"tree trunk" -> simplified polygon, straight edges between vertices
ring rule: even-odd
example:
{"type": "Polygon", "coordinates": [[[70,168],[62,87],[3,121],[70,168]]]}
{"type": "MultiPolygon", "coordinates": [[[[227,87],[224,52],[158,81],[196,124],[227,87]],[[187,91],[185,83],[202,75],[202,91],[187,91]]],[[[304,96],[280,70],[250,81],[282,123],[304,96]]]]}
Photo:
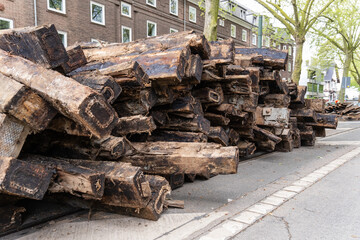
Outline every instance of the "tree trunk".
{"type": "Polygon", "coordinates": [[[219,8],[219,0],[205,0],[205,15],[204,34],[205,36],[208,41],[216,41],[217,39],[217,24],[219,8]]]}
{"type": "Polygon", "coordinates": [[[306,39],[301,40],[297,39],[299,40],[296,40],[296,50],[295,63],[292,75],[292,81],[298,84],[300,80],[301,70],[302,61],[303,47],[305,40],[306,39]]]}
{"type": "Polygon", "coordinates": [[[343,77],[341,81],[341,87],[338,98],[339,98],[340,102],[344,102],[345,98],[345,89],[347,88],[343,88],[343,84],[342,81],[344,81],[344,77],[348,77],[349,76],[349,72],[352,60],[352,56],[350,52],[347,51],[345,54],[344,68],[343,73],[343,77]]]}

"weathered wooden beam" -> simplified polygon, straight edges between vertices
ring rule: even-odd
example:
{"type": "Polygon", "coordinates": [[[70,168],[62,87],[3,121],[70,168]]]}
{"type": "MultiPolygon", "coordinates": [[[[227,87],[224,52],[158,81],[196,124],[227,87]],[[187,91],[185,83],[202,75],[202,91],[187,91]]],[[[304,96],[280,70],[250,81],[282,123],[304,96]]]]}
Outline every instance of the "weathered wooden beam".
{"type": "Polygon", "coordinates": [[[55,176],[52,180],[50,185],[48,191],[52,193],[59,193],[63,192],[67,193],[87,199],[96,199],[100,200],[104,194],[105,184],[105,173],[95,170],[89,169],[89,166],[81,167],[83,166],[76,166],[66,161],[54,158],[45,157],[41,156],[29,155],[22,158],[24,161],[42,166],[45,166],[51,169],[56,169],[55,176]]]}
{"type": "Polygon", "coordinates": [[[317,113],[325,113],[325,100],[323,99],[305,99],[305,104],[306,108],[312,109],[317,113]]]}
{"type": "Polygon", "coordinates": [[[271,69],[285,70],[288,59],[288,55],[287,51],[281,51],[268,48],[252,48],[240,47],[236,47],[235,50],[235,54],[237,55],[244,56],[257,56],[259,55],[263,57],[264,65],[265,66],[273,68],[271,69]]]}
{"type": "Polygon", "coordinates": [[[67,74],[74,70],[87,64],[87,61],[83,51],[80,45],[72,45],[74,46],[67,47],[66,50],[69,60],[61,65],[61,72],[67,74]]]}
{"type": "Polygon", "coordinates": [[[120,160],[124,162],[129,162],[136,166],[142,167],[143,171],[155,174],[170,174],[179,172],[183,172],[186,174],[194,174],[208,178],[208,177],[219,174],[229,174],[236,173],[238,161],[238,151],[237,147],[222,147],[221,145],[213,143],[197,143],[175,142],[148,142],[144,143],[133,143],[134,146],[140,154],[124,157],[120,160]]]}
{"type": "Polygon", "coordinates": [[[156,129],[156,125],[153,119],[153,117],[148,117],[140,115],[135,115],[137,116],[125,117],[119,118],[118,124],[117,125],[114,129],[112,133],[115,136],[124,136],[130,133],[150,133],[156,129]]]}
{"type": "Polygon", "coordinates": [[[246,141],[239,141],[236,146],[239,148],[239,153],[241,157],[246,157],[251,155],[255,153],[256,147],[255,143],[250,142],[246,141]]]}
{"type": "Polygon", "coordinates": [[[0,88],[2,92],[0,95],[0,112],[6,113],[16,118],[33,129],[33,130],[38,131],[45,129],[51,120],[56,114],[55,108],[53,108],[44,100],[37,94],[31,90],[27,88],[22,84],[0,73],[0,88]]]}
{"type": "Polygon", "coordinates": [[[204,59],[209,59],[211,50],[209,44],[203,35],[197,34],[192,31],[186,31],[173,34],[168,34],[150,38],[139,39],[135,41],[128,43],[109,44],[109,45],[99,48],[89,48],[84,50],[86,56],[89,62],[102,60],[120,56],[129,55],[143,54],[147,52],[161,51],[165,51],[167,49],[177,47],[189,46],[192,54],[198,54],[204,59]]]}
{"type": "Polygon", "coordinates": [[[290,96],[289,96],[285,94],[269,94],[264,97],[264,102],[267,106],[278,107],[288,107],[290,103],[290,96]]]}
{"type": "Polygon", "coordinates": [[[20,57],[13,56],[1,50],[0,53],[0,72],[5,75],[10,76],[15,80],[33,89],[46,100],[52,104],[57,110],[71,118],[82,125],[95,136],[100,138],[109,135],[112,129],[115,125],[117,121],[117,116],[114,110],[105,100],[102,96],[98,94],[90,88],[82,85],[74,80],[63,76],[59,73],[51,70],[46,69],[20,57]]]}
{"type": "Polygon", "coordinates": [[[47,128],[48,129],[58,132],[69,134],[69,135],[82,136],[90,137],[91,133],[82,126],[78,124],[72,120],[62,115],[57,115],[49,124],[47,128]]]}
{"type": "Polygon", "coordinates": [[[195,98],[199,99],[201,103],[212,104],[220,104],[223,100],[223,94],[215,90],[217,89],[213,89],[208,87],[204,87],[202,88],[193,90],[192,93],[192,94],[195,98]]]}
{"type": "Polygon", "coordinates": [[[261,139],[266,140],[270,140],[276,143],[276,144],[280,142],[282,140],[281,138],[266,130],[256,126],[252,129],[254,130],[255,137],[261,139]]]}
{"type": "Polygon", "coordinates": [[[49,186],[52,177],[55,170],[46,166],[45,166],[24,161],[13,158],[7,157],[0,157],[0,192],[11,195],[39,200],[43,198],[49,186]]]}
{"type": "Polygon", "coordinates": [[[120,86],[112,77],[100,75],[96,73],[91,73],[87,74],[82,74],[72,75],[72,78],[83,85],[87,86],[91,88],[100,94],[104,96],[104,97],[110,105],[111,104],[117,99],[122,91],[122,89],[120,86]]]}
{"type": "Polygon", "coordinates": [[[196,117],[192,119],[180,118],[171,117],[169,120],[165,125],[159,127],[160,129],[173,130],[188,131],[201,132],[207,134],[209,133],[210,129],[210,121],[205,118],[202,116],[196,116],[196,117]]]}
{"type": "Polygon", "coordinates": [[[209,60],[205,60],[203,64],[209,64],[210,62],[216,64],[231,64],[234,62],[235,54],[234,49],[235,51],[235,43],[233,39],[228,39],[224,40],[210,42],[210,44],[211,54],[209,60]]]}
{"type": "Polygon", "coordinates": [[[48,68],[55,68],[68,61],[69,58],[54,25],[47,25],[35,27],[29,27],[16,29],[2,30],[0,33],[0,49],[8,52],[13,55],[20,56],[48,68]]]}
{"type": "Polygon", "coordinates": [[[155,142],[159,141],[170,142],[168,141],[175,142],[207,142],[208,138],[206,134],[197,132],[192,132],[172,131],[159,130],[153,132],[147,137],[147,141],[155,142]]]}
{"type": "Polygon", "coordinates": [[[0,156],[17,158],[23,146],[27,136],[30,132],[30,128],[24,125],[24,124],[17,120],[8,116],[8,115],[0,113],[0,156]]]}
{"type": "Polygon", "coordinates": [[[198,55],[191,55],[189,59],[186,64],[185,75],[183,79],[183,81],[191,84],[199,84],[201,81],[202,74],[203,68],[203,63],[201,57],[198,55]]]}
{"type": "Polygon", "coordinates": [[[328,114],[316,113],[316,122],[307,122],[306,125],[311,126],[317,127],[321,127],[333,129],[336,129],[338,124],[338,115],[334,114],[328,114]]]}
{"type": "Polygon", "coordinates": [[[204,115],[204,117],[210,121],[212,126],[225,126],[229,124],[230,120],[230,119],[220,114],[211,113],[209,112],[205,112],[204,115]]]}
{"type": "Polygon", "coordinates": [[[224,146],[228,146],[229,144],[229,137],[225,131],[222,127],[218,126],[219,127],[210,127],[210,132],[209,130],[208,138],[214,142],[218,143],[224,146]]]}
{"type": "Polygon", "coordinates": [[[312,109],[292,109],[290,113],[291,117],[297,117],[298,121],[304,122],[317,122],[317,116],[316,112],[312,109]]]}

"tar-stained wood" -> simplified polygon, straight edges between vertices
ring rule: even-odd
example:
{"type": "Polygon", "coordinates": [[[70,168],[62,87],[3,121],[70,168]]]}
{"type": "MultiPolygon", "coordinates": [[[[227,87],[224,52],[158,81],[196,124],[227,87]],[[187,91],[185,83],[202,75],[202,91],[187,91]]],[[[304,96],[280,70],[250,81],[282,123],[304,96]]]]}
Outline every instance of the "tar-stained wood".
{"type": "Polygon", "coordinates": [[[228,65],[230,66],[226,66],[226,78],[230,75],[247,75],[250,77],[251,81],[251,90],[254,92],[259,93],[260,90],[259,85],[260,77],[262,72],[261,68],[257,67],[247,67],[245,68],[239,65],[228,65]]]}
{"type": "Polygon", "coordinates": [[[323,99],[305,99],[305,106],[310,109],[313,109],[315,112],[320,113],[325,113],[325,100],[323,99]]]}
{"type": "Polygon", "coordinates": [[[80,45],[72,45],[74,46],[67,47],[66,50],[69,60],[61,65],[61,71],[66,74],[69,73],[74,70],[85,65],[87,62],[86,58],[82,49],[80,45]]]}
{"type": "Polygon", "coordinates": [[[23,158],[26,162],[29,162],[50,168],[54,168],[56,171],[55,176],[52,181],[48,189],[49,192],[54,193],[61,193],[63,192],[87,199],[101,199],[104,193],[105,185],[105,177],[104,172],[99,171],[95,169],[91,169],[86,166],[76,166],[66,161],[54,158],[50,158],[41,156],[30,155],[23,158]]]}
{"type": "Polygon", "coordinates": [[[114,160],[124,155],[127,155],[132,148],[129,142],[126,138],[122,137],[109,136],[102,139],[90,139],[89,137],[73,136],[49,130],[47,130],[38,134],[30,135],[24,146],[23,151],[25,153],[39,154],[47,156],[55,157],[72,158],[98,160],[114,160]]]}
{"type": "Polygon", "coordinates": [[[165,51],[170,48],[187,46],[190,47],[192,54],[198,54],[204,59],[209,59],[211,50],[209,44],[203,35],[197,34],[193,31],[184,31],[186,32],[181,32],[163,35],[150,38],[139,39],[128,43],[111,44],[100,48],[89,48],[84,50],[88,61],[92,61],[108,59],[114,57],[128,55],[134,55],[143,54],[148,52],[165,51]]]}
{"type": "Polygon", "coordinates": [[[255,117],[257,126],[258,125],[272,127],[282,127],[288,124],[290,116],[290,110],[287,108],[262,107],[258,106],[256,110],[256,117],[255,117]]]}
{"type": "Polygon", "coordinates": [[[209,112],[205,112],[204,117],[210,121],[212,126],[225,126],[229,124],[230,120],[230,119],[220,114],[211,113],[209,112]]]}
{"type": "Polygon", "coordinates": [[[132,166],[128,163],[105,161],[72,160],[68,160],[73,164],[79,166],[88,168],[105,173],[105,189],[104,194],[100,202],[107,205],[134,208],[143,208],[147,206],[151,196],[151,190],[149,182],[146,179],[139,167],[132,166]]]}
{"type": "Polygon", "coordinates": [[[197,132],[191,132],[175,131],[157,130],[153,132],[147,137],[147,141],[155,142],[160,141],[165,141],[170,142],[168,141],[175,142],[207,142],[208,138],[206,134],[197,132]]]}
{"type": "Polygon", "coordinates": [[[205,118],[202,116],[196,116],[195,118],[191,119],[184,118],[178,117],[174,117],[170,118],[168,122],[164,125],[159,127],[160,129],[173,130],[190,131],[197,132],[201,132],[207,134],[209,133],[210,129],[210,121],[205,118]]]}
{"type": "Polygon", "coordinates": [[[210,127],[210,132],[209,130],[208,138],[212,141],[220,144],[224,146],[228,146],[229,144],[229,137],[225,131],[222,127],[218,126],[219,127],[210,127]]]}
{"type": "Polygon", "coordinates": [[[54,25],[44,25],[44,26],[20,28],[16,29],[2,30],[0,33],[0,49],[4,50],[14,55],[20,56],[48,68],[55,68],[68,61],[69,58],[64,47],[57,31],[54,25]]]}
{"type": "Polygon", "coordinates": [[[69,135],[82,136],[90,137],[91,133],[82,126],[78,124],[72,120],[60,114],[55,117],[52,120],[49,124],[47,128],[48,129],[58,132],[69,134],[69,135]]]}
{"type": "Polygon", "coordinates": [[[321,127],[313,126],[313,130],[314,130],[316,138],[317,137],[326,137],[326,129],[323,127],[321,127]]]}
{"type": "Polygon", "coordinates": [[[0,234],[8,231],[15,230],[20,227],[23,221],[23,215],[26,211],[25,207],[21,207],[14,205],[10,205],[4,206],[4,205],[0,207],[0,234]]]}
{"type": "Polygon", "coordinates": [[[186,174],[194,174],[207,178],[219,174],[229,174],[237,172],[238,157],[239,157],[237,147],[222,147],[221,145],[213,143],[197,143],[175,142],[149,142],[145,143],[133,143],[133,145],[141,154],[134,155],[122,158],[121,161],[125,162],[129,162],[136,166],[142,167],[142,170],[153,174],[170,174],[178,172],[183,172],[186,174]]]}
{"type": "Polygon", "coordinates": [[[27,137],[30,132],[30,128],[26,126],[18,120],[11,117],[5,114],[0,113],[0,156],[17,158],[22,148],[27,137]]]}
{"type": "Polygon", "coordinates": [[[20,160],[14,158],[6,157],[0,157],[0,192],[3,193],[16,196],[38,200],[41,200],[44,196],[49,186],[52,177],[55,169],[42,165],[20,160]]]}
{"type": "Polygon", "coordinates": [[[285,94],[269,94],[264,97],[264,102],[267,106],[278,107],[288,107],[290,103],[290,96],[289,96],[285,94]]]}
{"type": "Polygon", "coordinates": [[[297,117],[298,121],[313,122],[317,122],[317,116],[316,112],[312,109],[292,109],[291,112],[291,117],[297,117]]]}
{"type": "Polygon", "coordinates": [[[266,130],[256,126],[252,129],[254,129],[254,133],[257,138],[265,140],[270,140],[276,143],[278,143],[282,140],[281,138],[266,130]]]}
{"type": "Polygon", "coordinates": [[[250,142],[246,141],[239,141],[236,146],[239,148],[239,155],[242,157],[246,157],[251,155],[254,154],[254,153],[256,149],[255,143],[250,142]]]}
{"type": "Polygon", "coordinates": [[[328,114],[316,113],[316,122],[307,122],[306,125],[312,126],[328,128],[332,129],[336,129],[338,124],[338,116],[335,114],[328,114]]]}
{"type": "Polygon", "coordinates": [[[223,101],[223,97],[222,93],[219,93],[214,89],[207,87],[203,87],[198,89],[193,90],[192,95],[198,99],[199,99],[201,103],[214,104],[219,104],[223,101]]]}
{"type": "Polygon", "coordinates": [[[117,116],[113,108],[105,101],[104,97],[98,94],[90,88],[82,85],[74,80],[63,76],[59,73],[42,67],[20,57],[12,56],[1,50],[0,53],[0,63],[2,66],[0,72],[7,76],[12,76],[13,79],[33,89],[46,100],[50,102],[57,110],[71,118],[82,125],[95,136],[100,138],[109,135],[112,129],[115,125],[117,121],[117,116]]]}
{"type": "Polygon", "coordinates": [[[117,125],[114,129],[112,133],[115,136],[124,136],[130,133],[130,134],[135,133],[150,133],[156,129],[156,125],[152,116],[148,117],[140,115],[135,115],[137,116],[125,117],[119,118],[119,120],[117,125]]]}
{"type": "Polygon", "coordinates": [[[90,74],[81,74],[73,75],[72,78],[83,85],[87,86],[91,88],[100,94],[104,96],[104,97],[110,105],[111,104],[118,98],[122,91],[122,89],[120,85],[110,76],[105,76],[93,73],[88,73],[90,74]]]}
{"type": "Polygon", "coordinates": [[[203,68],[203,63],[201,57],[198,55],[191,55],[187,63],[185,71],[185,75],[183,79],[183,81],[188,83],[195,84],[199,84],[201,81],[202,74],[203,68]]]}
{"type": "Polygon", "coordinates": [[[236,47],[235,50],[235,54],[237,55],[244,56],[242,55],[251,56],[259,56],[259,55],[263,57],[263,65],[267,67],[270,67],[275,70],[285,70],[288,59],[288,53],[287,51],[283,51],[266,48],[254,48],[236,47]]]}
{"type": "Polygon", "coordinates": [[[210,63],[221,64],[232,64],[234,61],[235,54],[234,53],[235,47],[235,43],[233,39],[225,39],[227,40],[223,40],[210,42],[211,54],[209,60],[203,62],[206,64],[210,63]]]}
{"type": "Polygon", "coordinates": [[[163,175],[168,182],[172,190],[179,188],[183,186],[185,181],[185,174],[183,173],[175,173],[173,174],[163,175]]]}
{"type": "Polygon", "coordinates": [[[45,129],[51,120],[56,114],[56,110],[49,105],[46,101],[33,91],[27,88],[22,84],[0,73],[0,88],[2,92],[0,96],[0,112],[7,113],[12,116],[16,118],[25,124],[32,128],[32,130],[39,131],[45,129]]]}

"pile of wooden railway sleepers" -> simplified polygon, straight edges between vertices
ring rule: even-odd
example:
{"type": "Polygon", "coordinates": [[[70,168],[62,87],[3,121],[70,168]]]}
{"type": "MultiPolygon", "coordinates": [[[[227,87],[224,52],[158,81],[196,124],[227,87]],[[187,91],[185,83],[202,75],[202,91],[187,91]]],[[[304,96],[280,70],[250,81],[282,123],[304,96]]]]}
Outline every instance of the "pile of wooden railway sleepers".
{"type": "Polygon", "coordinates": [[[360,106],[357,106],[359,105],[353,103],[349,103],[345,102],[346,103],[341,103],[339,102],[334,105],[330,105],[326,106],[325,110],[327,113],[336,114],[340,116],[342,120],[353,120],[357,121],[360,120],[360,106]]]}
{"type": "Polygon", "coordinates": [[[64,49],[54,25],[45,26],[1,31],[0,36],[0,112],[0,202],[7,208],[1,208],[0,231],[17,227],[26,208],[17,203],[24,198],[63,202],[77,207],[103,210],[155,220],[170,203],[165,199],[171,190],[197,178],[207,179],[215,175],[236,173],[239,157],[252,155],[256,149],[270,151],[291,151],[293,147],[314,144],[315,136],[327,127],[336,127],[337,118],[326,114],[314,102],[304,100],[306,89],[281,80],[279,73],[287,65],[287,52],[265,49],[235,48],[232,39],[209,43],[203,36],[192,31],[176,33],[124,43],[99,44],[95,43],[82,43],[64,49]]]}

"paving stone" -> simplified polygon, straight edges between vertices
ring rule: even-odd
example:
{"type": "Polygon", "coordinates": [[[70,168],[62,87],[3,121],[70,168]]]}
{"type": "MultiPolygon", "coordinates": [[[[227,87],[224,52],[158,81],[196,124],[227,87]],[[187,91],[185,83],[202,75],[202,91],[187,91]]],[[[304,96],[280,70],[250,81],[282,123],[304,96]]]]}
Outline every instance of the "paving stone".
{"type": "Polygon", "coordinates": [[[248,208],[247,211],[255,212],[257,213],[264,214],[264,215],[274,210],[275,208],[276,210],[276,206],[268,204],[263,203],[260,203],[256,204],[248,208]]]}
{"type": "Polygon", "coordinates": [[[272,196],[270,196],[261,201],[262,202],[264,203],[273,205],[278,206],[284,203],[287,199],[285,198],[278,197],[272,196]]]}
{"type": "Polygon", "coordinates": [[[289,199],[296,195],[298,193],[287,191],[281,190],[273,194],[273,196],[280,197],[284,198],[289,199]]]}
{"type": "Polygon", "coordinates": [[[292,186],[285,187],[284,190],[289,191],[295,192],[298,193],[304,190],[306,188],[302,186],[296,186],[292,185],[292,186]]]}
{"type": "Polygon", "coordinates": [[[199,240],[225,240],[230,238],[234,236],[250,225],[244,223],[228,220],[223,223],[214,229],[200,237],[199,240]]]}
{"type": "Polygon", "coordinates": [[[239,214],[232,217],[232,220],[244,223],[249,224],[249,225],[253,223],[263,216],[263,214],[256,213],[247,211],[244,211],[239,214]]]}

